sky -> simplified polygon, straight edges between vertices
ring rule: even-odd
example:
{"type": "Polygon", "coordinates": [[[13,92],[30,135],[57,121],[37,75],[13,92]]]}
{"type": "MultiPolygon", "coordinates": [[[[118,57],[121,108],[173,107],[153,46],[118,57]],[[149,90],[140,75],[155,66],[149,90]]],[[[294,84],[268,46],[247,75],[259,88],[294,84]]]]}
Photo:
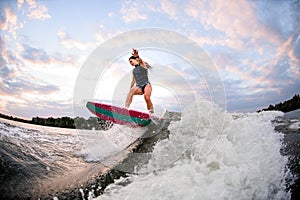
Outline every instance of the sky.
{"type": "MultiPolygon", "coordinates": [[[[93,99],[116,102],[117,105],[124,100],[129,89],[132,68],[127,61],[132,47],[139,49],[140,56],[154,67],[149,73],[150,79],[153,83],[153,91],[152,98],[155,105],[167,108],[168,110],[181,111],[190,97],[196,94],[204,98],[211,99],[213,84],[209,82],[207,75],[192,62],[193,58],[179,55],[168,49],[151,46],[149,39],[145,35],[145,45],[130,46],[125,50],[119,52],[119,44],[115,42],[117,37],[129,33],[133,33],[137,30],[151,29],[151,33],[156,34],[155,30],[163,30],[181,35],[192,41],[203,50],[192,55],[196,57],[202,53],[213,63],[214,72],[222,84],[224,95],[224,109],[230,112],[252,112],[289,99],[300,92],[300,1],[294,0],[183,0],[177,1],[165,0],[133,1],[89,0],[85,1],[57,0],[0,0],[0,7],[0,75],[0,113],[25,118],[31,118],[36,116],[49,117],[74,116],[73,100],[76,84],[82,75],[84,66],[91,57],[107,43],[117,50],[111,62],[104,66],[100,66],[101,60],[95,62],[95,69],[89,68],[92,74],[96,74],[96,85],[92,86],[85,84],[85,88],[96,88],[93,92],[93,99]],[[100,75],[96,70],[102,70],[100,75]]],[[[145,107],[142,97],[135,97],[132,107],[145,107]]],[[[184,48],[179,40],[176,48],[184,48]]],[[[136,40],[133,36],[130,40],[136,40]]]]}

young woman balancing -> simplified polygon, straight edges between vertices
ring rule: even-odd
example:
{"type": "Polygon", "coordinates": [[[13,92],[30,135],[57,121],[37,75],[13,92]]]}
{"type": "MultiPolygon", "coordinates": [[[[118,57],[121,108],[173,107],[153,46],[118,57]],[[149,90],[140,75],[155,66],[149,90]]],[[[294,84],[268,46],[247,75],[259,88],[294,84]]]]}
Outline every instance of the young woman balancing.
{"type": "Polygon", "coordinates": [[[132,101],[134,95],[144,95],[145,102],[146,102],[149,113],[154,113],[153,106],[151,99],[152,87],[149,81],[148,74],[148,69],[151,69],[151,67],[148,63],[143,61],[139,56],[138,54],[138,50],[134,49],[132,55],[129,59],[130,64],[134,67],[133,72],[132,70],[133,76],[132,81],[131,83],[129,92],[126,99],[125,106],[128,109],[132,101]]]}

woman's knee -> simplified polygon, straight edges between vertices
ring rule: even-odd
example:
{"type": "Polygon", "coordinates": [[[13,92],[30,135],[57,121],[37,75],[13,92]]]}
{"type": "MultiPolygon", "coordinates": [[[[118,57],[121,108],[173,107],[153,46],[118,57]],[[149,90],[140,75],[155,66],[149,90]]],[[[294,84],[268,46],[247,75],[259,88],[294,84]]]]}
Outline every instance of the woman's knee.
{"type": "Polygon", "coordinates": [[[134,87],[129,90],[129,94],[130,96],[137,95],[141,95],[142,93],[141,89],[137,87],[134,87]]]}
{"type": "Polygon", "coordinates": [[[145,102],[146,101],[151,101],[150,96],[151,95],[144,95],[145,102]]]}
{"type": "Polygon", "coordinates": [[[134,92],[133,91],[129,91],[128,95],[131,96],[135,95],[134,94],[134,92]]]}

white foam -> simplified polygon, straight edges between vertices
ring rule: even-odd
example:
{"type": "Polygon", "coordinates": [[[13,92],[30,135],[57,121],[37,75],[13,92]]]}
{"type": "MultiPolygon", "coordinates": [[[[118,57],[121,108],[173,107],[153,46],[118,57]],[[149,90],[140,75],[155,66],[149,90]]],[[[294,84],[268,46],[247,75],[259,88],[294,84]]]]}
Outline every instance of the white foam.
{"type": "Polygon", "coordinates": [[[125,149],[129,145],[142,135],[145,130],[142,128],[132,128],[125,126],[118,125],[114,125],[111,129],[104,131],[95,131],[77,130],[82,142],[84,147],[81,152],[85,157],[86,161],[100,161],[121,151],[125,149]]]}
{"type": "Polygon", "coordinates": [[[284,180],[286,173],[285,167],[288,159],[280,154],[282,134],[274,131],[271,122],[276,116],[282,116],[281,112],[269,112],[242,114],[233,114],[227,113],[215,105],[205,100],[200,100],[183,111],[181,121],[171,123],[169,127],[170,135],[169,139],[161,141],[155,145],[150,161],[140,172],[137,176],[129,177],[131,183],[123,188],[118,184],[112,184],[106,189],[105,194],[96,199],[219,199],[290,199],[290,194],[285,191],[284,180]]]}
{"type": "Polygon", "coordinates": [[[289,128],[292,129],[296,130],[300,129],[300,123],[297,119],[297,121],[290,125],[289,128]]]}

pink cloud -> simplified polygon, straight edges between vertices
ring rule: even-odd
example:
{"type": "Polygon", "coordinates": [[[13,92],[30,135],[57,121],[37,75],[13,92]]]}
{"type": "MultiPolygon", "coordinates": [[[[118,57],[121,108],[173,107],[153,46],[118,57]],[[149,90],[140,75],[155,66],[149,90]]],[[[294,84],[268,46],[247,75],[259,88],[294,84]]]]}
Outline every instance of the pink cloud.
{"type": "Polygon", "coordinates": [[[1,30],[6,31],[11,34],[15,38],[17,37],[17,33],[16,33],[18,29],[22,28],[23,26],[22,24],[18,24],[18,18],[16,14],[9,8],[4,8],[4,18],[1,24],[1,30]]]}
{"type": "Polygon", "coordinates": [[[33,64],[55,64],[62,65],[60,64],[67,65],[75,65],[74,60],[75,62],[75,58],[69,56],[57,55],[51,55],[49,54],[45,51],[43,49],[35,48],[25,44],[24,44],[19,48],[21,49],[20,56],[22,56],[22,59],[33,64]]]}
{"type": "Polygon", "coordinates": [[[178,15],[177,17],[179,11],[178,8],[177,4],[171,1],[167,0],[163,0],[159,3],[161,3],[161,8],[163,12],[169,15],[171,19],[177,19],[178,15]]]}
{"type": "Polygon", "coordinates": [[[241,61],[242,65],[237,65],[235,59],[227,55],[218,54],[214,58],[214,62],[215,62],[225,81],[233,82],[238,81],[238,85],[231,86],[235,88],[247,89],[248,92],[251,87],[251,91],[255,91],[256,89],[260,90],[259,88],[263,87],[271,89],[274,84],[272,79],[267,77],[273,72],[272,65],[264,61],[255,63],[250,59],[246,58],[241,61]]]}
{"type": "Polygon", "coordinates": [[[288,64],[287,69],[288,67],[288,70],[294,78],[299,79],[300,77],[300,67],[299,69],[300,64],[299,49],[297,49],[299,44],[299,36],[300,26],[299,24],[297,28],[291,36],[290,35],[286,41],[285,41],[277,48],[277,52],[274,58],[273,65],[277,65],[284,61],[282,60],[287,60],[288,64]]]}
{"type": "Polygon", "coordinates": [[[259,18],[261,13],[258,13],[259,5],[254,1],[250,1],[242,0],[238,2],[234,1],[211,0],[203,1],[191,0],[185,6],[185,13],[195,19],[207,32],[214,30],[217,34],[206,36],[198,31],[193,32],[191,37],[201,45],[208,45],[211,56],[213,60],[217,65],[229,87],[238,89],[239,88],[248,93],[259,93],[268,89],[268,91],[281,92],[282,88],[289,80],[282,82],[280,81],[288,72],[295,77],[299,77],[300,68],[299,67],[300,62],[296,39],[298,36],[300,28],[294,31],[295,34],[286,40],[280,31],[274,28],[271,23],[267,23],[259,18]],[[217,48],[221,46],[225,49],[219,48],[217,48]]]}
{"type": "Polygon", "coordinates": [[[67,33],[63,31],[59,31],[57,34],[60,44],[61,44],[65,47],[69,49],[72,48],[76,48],[82,50],[86,50],[90,49],[95,48],[96,44],[92,43],[83,42],[76,40],[72,39],[67,33]]]}
{"type": "MultiPolygon", "coordinates": [[[[18,9],[23,11],[22,14],[26,14],[29,19],[37,19],[42,20],[51,18],[52,17],[48,14],[48,10],[46,6],[42,4],[38,3],[34,0],[18,0],[17,5],[18,9]],[[29,6],[25,8],[25,3],[29,6]]],[[[6,31],[13,35],[14,39],[18,38],[17,37],[17,30],[23,28],[25,23],[26,23],[23,18],[23,21],[20,21],[16,13],[10,8],[6,7],[5,9],[4,7],[4,16],[2,21],[1,19],[0,29],[6,31]]]]}
{"type": "Polygon", "coordinates": [[[147,19],[147,16],[144,11],[143,5],[139,4],[138,2],[126,1],[122,6],[121,11],[122,17],[125,22],[131,22],[140,20],[144,20],[147,19]]]}
{"type": "Polygon", "coordinates": [[[35,0],[19,0],[18,3],[18,8],[20,9],[24,7],[25,1],[29,7],[28,6],[28,10],[26,10],[27,14],[27,17],[30,19],[36,19],[41,20],[50,19],[51,17],[48,12],[48,8],[44,5],[42,3],[38,2],[35,0]]]}
{"type": "Polygon", "coordinates": [[[253,46],[259,46],[262,41],[266,42],[267,41],[273,44],[278,44],[280,40],[279,35],[269,29],[259,22],[253,3],[250,1],[242,0],[237,3],[234,1],[227,1],[217,0],[203,1],[191,0],[185,7],[186,14],[198,20],[208,30],[212,28],[226,34],[224,38],[220,38],[218,42],[224,45],[227,45],[232,48],[239,49],[243,49],[247,48],[250,44],[253,46]]]}

